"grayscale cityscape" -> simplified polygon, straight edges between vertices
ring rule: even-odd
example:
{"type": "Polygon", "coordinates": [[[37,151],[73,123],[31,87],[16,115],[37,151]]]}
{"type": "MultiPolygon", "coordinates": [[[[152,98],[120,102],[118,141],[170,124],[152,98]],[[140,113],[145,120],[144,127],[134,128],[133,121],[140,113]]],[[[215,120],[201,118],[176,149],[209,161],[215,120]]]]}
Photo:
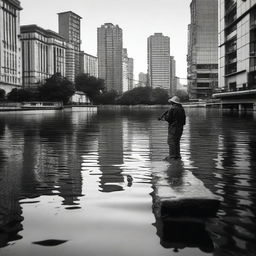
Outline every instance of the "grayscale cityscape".
{"type": "Polygon", "coordinates": [[[72,2],[63,0],[0,0],[0,256],[85,256],[168,256],[173,255],[188,256],[256,256],[256,142],[256,0],[107,0],[77,0],[72,2]]]}

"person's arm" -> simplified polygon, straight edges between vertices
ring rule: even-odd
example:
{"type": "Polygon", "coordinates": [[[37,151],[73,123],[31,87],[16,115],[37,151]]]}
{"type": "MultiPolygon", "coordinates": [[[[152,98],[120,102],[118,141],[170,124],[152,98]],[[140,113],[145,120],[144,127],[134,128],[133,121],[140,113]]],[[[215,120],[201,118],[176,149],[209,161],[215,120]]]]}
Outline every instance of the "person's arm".
{"type": "Polygon", "coordinates": [[[165,117],[166,119],[166,115],[167,115],[169,110],[165,111],[158,119],[159,121],[162,120],[166,120],[165,117]]]}

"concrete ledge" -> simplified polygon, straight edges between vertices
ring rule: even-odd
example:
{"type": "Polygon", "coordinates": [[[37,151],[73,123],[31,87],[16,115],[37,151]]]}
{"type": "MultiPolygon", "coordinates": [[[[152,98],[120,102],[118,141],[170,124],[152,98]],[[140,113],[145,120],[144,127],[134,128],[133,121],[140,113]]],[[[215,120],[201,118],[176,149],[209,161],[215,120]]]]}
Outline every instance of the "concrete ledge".
{"type": "Polygon", "coordinates": [[[206,218],[215,216],[218,210],[222,199],[214,194],[204,186],[203,182],[195,177],[192,172],[185,169],[182,161],[178,160],[175,160],[169,163],[161,162],[153,163],[152,169],[153,171],[153,186],[154,192],[152,193],[153,199],[153,205],[154,211],[158,217],[191,217],[206,218]]]}
{"type": "Polygon", "coordinates": [[[171,200],[166,200],[160,201],[161,209],[161,215],[162,217],[167,216],[178,217],[182,216],[199,217],[215,217],[220,205],[220,201],[218,199],[210,198],[199,198],[193,197],[195,198],[182,198],[171,200]]]}

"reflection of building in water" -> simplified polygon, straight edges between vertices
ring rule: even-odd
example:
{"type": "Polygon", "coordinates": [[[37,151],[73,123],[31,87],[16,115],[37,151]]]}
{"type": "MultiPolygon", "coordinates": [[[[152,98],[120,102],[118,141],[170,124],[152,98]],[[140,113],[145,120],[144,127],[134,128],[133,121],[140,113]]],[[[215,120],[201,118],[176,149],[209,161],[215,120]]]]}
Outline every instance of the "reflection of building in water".
{"type": "MultiPolygon", "coordinates": [[[[236,120],[240,123],[233,123],[233,125],[223,130],[223,136],[221,142],[222,152],[218,162],[218,177],[220,181],[218,183],[219,192],[223,197],[222,209],[225,214],[222,214],[220,219],[221,223],[222,232],[225,233],[226,239],[225,243],[218,241],[219,244],[217,254],[223,251],[231,248],[242,255],[246,255],[250,246],[248,242],[256,234],[251,230],[255,230],[255,223],[254,222],[255,214],[252,214],[255,207],[254,203],[255,199],[253,194],[251,188],[255,186],[255,183],[250,183],[253,179],[254,175],[250,160],[250,151],[249,144],[250,138],[248,133],[240,131],[246,130],[244,124],[241,124],[241,120],[236,120]],[[234,219],[231,222],[230,219],[234,219]]],[[[214,228],[218,230],[220,225],[218,223],[218,227],[212,227],[213,231],[215,232],[214,228]]],[[[223,128],[226,124],[222,124],[223,128]]]]}
{"type": "Polygon", "coordinates": [[[146,130],[147,124],[148,123],[141,122],[135,121],[137,120],[131,120],[129,116],[128,119],[123,119],[123,134],[124,156],[124,162],[126,163],[130,162],[130,164],[136,162],[142,163],[150,160],[149,138],[149,132],[147,128],[146,130]]]}
{"type": "MultiPolygon", "coordinates": [[[[151,160],[154,161],[158,161],[164,159],[167,155],[168,157],[168,146],[167,142],[168,130],[168,124],[167,122],[163,122],[157,121],[157,117],[156,116],[155,120],[150,120],[149,128],[150,126],[151,128],[149,131],[150,146],[151,154],[151,160]]],[[[164,109],[159,111],[159,116],[165,111],[164,109]]]]}
{"type": "Polygon", "coordinates": [[[23,139],[18,139],[13,136],[5,125],[4,120],[1,120],[0,142],[0,151],[5,157],[0,159],[0,247],[6,246],[9,241],[13,241],[21,238],[17,233],[22,230],[21,220],[23,220],[21,207],[20,207],[19,203],[21,187],[21,176],[20,167],[23,161],[20,151],[22,148],[23,139]]]}
{"type": "Polygon", "coordinates": [[[214,177],[215,168],[216,160],[218,156],[217,147],[218,149],[218,139],[221,132],[221,118],[215,117],[205,110],[203,109],[189,113],[187,120],[189,124],[190,133],[190,161],[192,162],[195,169],[194,174],[199,178],[204,181],[205,185],[209,188],[214,192],[215,190],[215,184],[213,181],[212,177],[214,177]]]}
{"type": "MultiPolygon", "coordinates": [[[[23,218],[19,200],[25,198],[37,198],[43,195],[51,195],[58,194],[64,198],[63,205],[70,205],[77,204],[82,192],[81,164],[82,160],[80,156],[91,146],[90,141],[84,140],[86,136],[88,126],[90,126],[90,117],[84,114],[79,119],[80,123],[71,122],[71,115],[46,114],[42,115],[34,115],[6,116],[1,120],[0,127],[0,151],[5,157],[0,159],[0,234],[0,247],[5,245],[10,241],[20,238],[18,233],[22,228],[22,223],[23,218]]],[[[95,131],[95,126],[90,129],[95,131]]]]}
{"type": "Polygon", "coordinates": [[[110,192],[119,191],[123,190],[123,186],[124,178],[121,173],[122,171],[120,167],[123,165],[123,126],[122,119],[117,117],[113,117],[109,118],[107,113],[103,113],[105,114],[100,116],[100,121],[99,127],[100,131],[99,140],[99,161],[100,169],[102,173],[100,180],[100,186],[102,192],[110,192]],[[114,118],[116,120],[111,120],[114,118]]]}

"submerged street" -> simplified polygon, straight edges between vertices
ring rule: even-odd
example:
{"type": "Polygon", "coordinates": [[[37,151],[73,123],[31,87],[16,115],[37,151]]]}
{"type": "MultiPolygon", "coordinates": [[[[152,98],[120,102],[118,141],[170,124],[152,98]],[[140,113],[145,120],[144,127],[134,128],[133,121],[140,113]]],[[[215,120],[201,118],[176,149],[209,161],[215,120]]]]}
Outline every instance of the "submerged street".
{"type": "MultiPolygon", "coordinates": [[[[205,187],[223,199],[217,217],[195,226],[179,226],[174,223],[160,223],[152,207],[155,195],[153,189],[155,178],[151,165],[160,162],[168,154],[167,137],[167,123],[157,121],[162,110],[127,110],[119,111],[101,110],[97,112],[62,112],[38,114],[9,114],[1,113],[0,124],[0,256],[31,255],[78,255],[134,256],[201,255],[254,255],[256,236],[256,177],[255,173],[256,165],[256,116],[252,113],[248,115],[224,113],[217,110],[195,109],[186,109],[187,121],[181,143],[182,160],[173,165],[173,169],[192,172],[194,176],[204,182],[205,187]],[[199,232],[193,237],[195,229],[199,232]],[[180,235],[181,229],[185,235],[180,235]]],[[[177,172],[177,179],[182,180],[182,172],[177,172]]]]}

